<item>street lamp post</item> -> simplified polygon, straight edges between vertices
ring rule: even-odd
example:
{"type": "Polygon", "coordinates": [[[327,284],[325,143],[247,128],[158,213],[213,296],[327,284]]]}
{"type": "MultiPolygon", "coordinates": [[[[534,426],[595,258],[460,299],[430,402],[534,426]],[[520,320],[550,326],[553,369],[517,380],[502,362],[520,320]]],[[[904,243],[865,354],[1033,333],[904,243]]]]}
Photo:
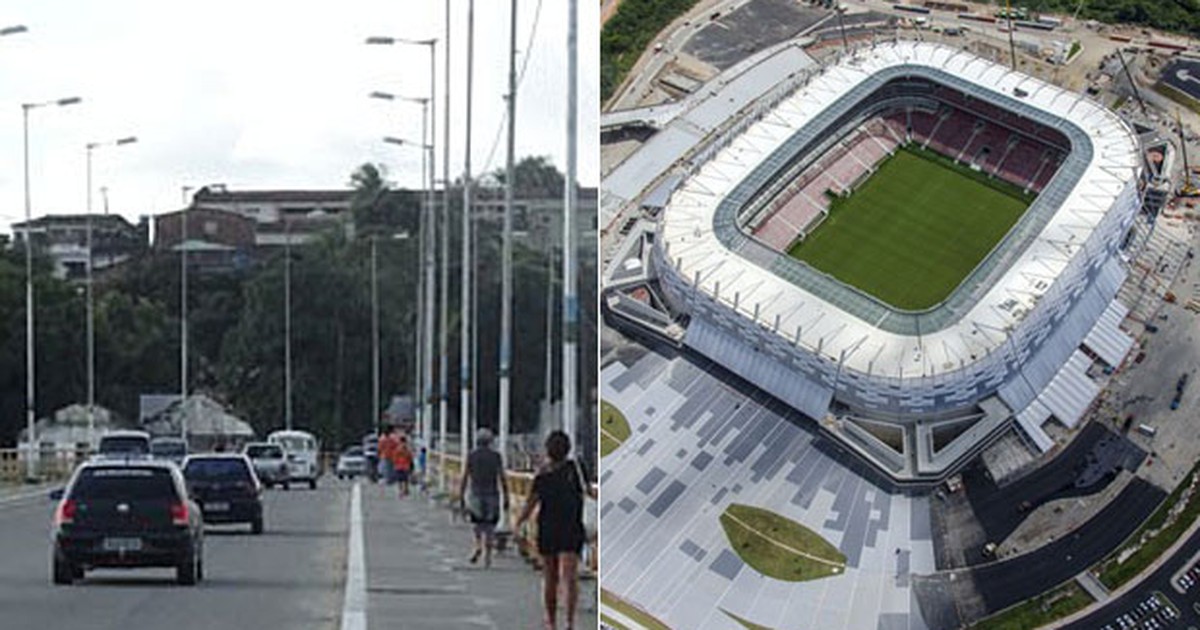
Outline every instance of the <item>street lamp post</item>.
{"type": "MultiPolygon", "coordinates": [[[[431,305],[433,297],[432,290],[432,232],[430,225],[432,210],[429,205],[433,195],[425,195],[420,213],[418,262],[419,266],[418,279],[424,277],[426,281],[417,283],[418,324],[415,334],[415,347],[418,358],[414,372],[417,378],[417,397],[422,398],[424,393],[432,392],[432,312],[431,305]]],[[[422,151],[422,171],[425,173],[426,155],[432,155],[432,145],[412,141],[387,135],[382,141],[391,145],[419,147],[422,151]]],[[[430,413],[422,401],[418,400],[422,414],[421,431],[421,439],[428,440],[431,435],[430,413]]],[[[427,108],[429,99],[403,99],[422,103],[423,108],[427,108]]],[[[393,99],[397,97],[377,92],[372,95],[379,98],[393,99]]]]}
{"type": "Polygon", "coordinates": [[[428,124],[431,119],[432,98],[397,96],[384,92],[376,91],[371,93],[370,97],[389,101],[398,100],[419,104],[422,108],[422,125],[421,140],[419,144],[392,137],[385,138],[385,142],[402,145],[420,146],[422,150],[422,186],[426,189],[420,215],[420,275],[424,280],[419,284],[418,305],[420,315],[418,322],[418,348],[420,379],[420,387],[418,391],[422,420],[420,437],[428,448],[432,436],[433,364],[433,346],[434,326],[433,309],[435,276],[433,193],[434,160],[432,138],[432,130],[428,124]]]}
{"type": "MultiPolygon", "coordinates": [[[[380,374],[380,343],[379,320],[377,254],[377,236],[373,234],[370,237],[370,269],[372,317],[372,380],[374,425],[378,435],[381,428],[379,424],[381,413],[380,405],[381,399],[380,374]]],[[[407,231],[391,235],[394,240],[405,240],[409,237],[407,231]]]]}
{"type": "Polygon", "coordinates": [[[181,190],[184,207],[181,214],[180,259],[181,266],[180,275],[180,286],[181,290],[180,299],[180,334],[181,338],[180,355],[180,402],[179,413],[181,438],[187,440],[188,435],[187,420],[185,405],[188,393],[188,275],[187,271],[188,265],[187,251],[189,212],[192,205],[188,198],[188,194],[192,187],[184,185],[181,190]]]}
{"type": "Polygon", "coordinates": [[[499,449],[503,460],[508,458],[508,436],[510,429],[510,396],[511,380],[510,376],[512,337],[512,296],[513,290],[512,241],[513,202],[515,185],[515,124],[517,88],[516,75],[517,0],[512,0],[510,15],[510,43],[507,112],[506,180],[502,235],[502,284],[501,307],[501,336],[499,354],[499,449]]]}
{"type": "Polygon", "coordinates": [[[92,160],[94,149],[105,146],[120,146],[135,143],[137,138],[132,136],[104,142],[91,142],[86,144],[86,246],[87,250],[86,271],[86,325],[87,391],[88,444],[90,449],[95,448],[95,362],[93,270],[94,264],[93,247],[92,160]]]}
{"type": "Polygon", "coordinates": [[[82,102],[80,97],[68,97],[54,100],[22,104],[23,124],[23,165],[25,229],[26,287],[26,396],[27,434],[28,451],[27,455],[26,472],[27,481],[36,481],[38,473],[36,442],[35,412],[35,394],[34,297],[32,274],[32,221],[29,161],[29,114],[31,110],[50,105],[67,106],[82,102]]]}
{"type": "MultiPolygon", "coordinates": [[[[433,309],[435,280],[434,271],[436,257],[434,245],[436,230],[432,220],[434,211],[434,190],[436,179],[436,162],[433,158],[433,147],[436,131],[434,102],[436,98],[436,56],[437,38],[414,39],[376,36],[367,38],[366,44],[385,45],[403,44],[421,46],[428,46],[430,55],[430,80],[429,97],[425,99],[404,99],[421,103],[423,107],[422,144],[429,152],[428,175],[421,225],[420,239],[422,243],[422,265],[424,269],[424,282],[422,298],[421,329],[422,344],[418,351],[422,358],[421,370],[423,387],[418,393],[422,419],[422,441],[428,449],[432,436],[431,419],[433,415],[433,359],[434,313],[433,309]]],[[[426,168],[423,164],[422,177],[426,176],[426,168]]],[[[439,422],[445,425],[444,413],[439,422]]]]}

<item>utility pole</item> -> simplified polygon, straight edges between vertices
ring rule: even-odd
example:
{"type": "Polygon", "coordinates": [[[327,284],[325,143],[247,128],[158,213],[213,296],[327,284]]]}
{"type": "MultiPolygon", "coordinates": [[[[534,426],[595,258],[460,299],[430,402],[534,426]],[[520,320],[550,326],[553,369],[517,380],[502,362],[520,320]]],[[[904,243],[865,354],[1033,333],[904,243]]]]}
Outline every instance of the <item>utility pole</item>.
{"type": "Polygon", "coordinates": [[[380,371],[379,324],[377,280],[377,237],[373,233],[370,238],[370,280],[372,347],[372,402],[373,418],[372,423],[375,428],[377,435],[380,435],[380,371]]]}
{"type": "Polygon", "coordinates": [[[512,235],[513,202],[515,183],[515,127],[516,89],[517,0],[512,0],[510,14],[509,85],[507,103],[507,148],[505,196],[502,241],[502,278],[501,331],[499,367],[499,451],[503,459],[507,458],[508,435],[510,428],[510,369],[512,338],[512,302],[513,298],[512,235]]]}
{"type": "MultiPolygon", "coordinates": [[[[435,327],[435,298],[436,280],[435,271],[437,259],[436,247],[437,227],[435,202],[436,158],[434,148],[436,133],[436,38],[430,42],[430,90],[428,104],[423,110],[428,110],[428,140],[423,136],[422,156],[428,151],[428,186],[426,190],[426,210],[425,215],[428,225],[427,255],[425,273],[426,281],[425,304],[425,332],[424,343],[426,364],[425,369],[426,376],[425,405],[427,418],[422,436],[423,445],[428,451],[432,446],[435,393],[433,364],[435,327]]],[[[444,424],[445,418],[439,416],[439,422],[444,424]]]]}
{"type": "Polygon", "coordinates": [[[467,79],[465,103],[466,112],[465,121],[465,147],[463,181],[462,242],[461,296],[460,373],[460,453],[462,457],[460,470],[465,470],[466,458],[469,452],[469,420],[471,416],[471,352],[470,337],[472,313],[471,277],[472,273],[471,238],[472,209],[471,204],[471,127],[474,23],[474,0],[470,0],[468,5],[467,40],[467,79]]]}
{"type": "Polygon", "coordinates": [[[576,442],[576,391],[578,328],[578,308],[575,251],[575,210],[577,199],[576,180],[577,110],[577,24],[578,0],[569,0],[567,39],[568,70],[567,75],[567,153],[566,157],[567,167],[564,186],[563,241],[563,265],[562,269],[563,295],[563,381],[562,385],[563,429],[571,439],[572,443],[576,442]]]}
{"type": "Polygon", "coordinates": [[[181,438],[186,441],[188,433],[185,405],[188,394],[188,294],[187,251],[189,212],[191,205],[188,198],[188,194],[192,187],[188,186],[182,186],[182,193],[184,208],[181,214],[181,237],[180,244],[181,266],[180,276],[181,288],[181,319],[180,323],[181,343],[180,368],[180,405],[179,409],[181,438]]]}
{"type": "Polygon", "coordinates": [[[290,431],[293,427],[292,387],[291,332],[291,297],[290,280],[291,254],[290,218],[285,217],[285,256],[284,267],[285,271],[284,286],[285,304],[284,308],[285,332],[285,428],[290,431]]]}
{"type": "Polygon", "coordinates": [[[449,239],[450,225],[450,184],[449,180],[450,166],[450,49],[451,9],[450,0],[445,1],[445,57],[444,70],[445,74],[443,106],[444,117],[443,128],[443,189],[441,215],[441,249],[442,253],[440,274],[441,278],[439,289],[439,317],[440,321],[439,348],[440,352],[439,371],[439,415],[440,421],[439,430],[438,451],[439,491],[446,492],[445,456],[447,448],[448,400],[449,391],[448,382],[448,294],[450,243],[449,239]]]}

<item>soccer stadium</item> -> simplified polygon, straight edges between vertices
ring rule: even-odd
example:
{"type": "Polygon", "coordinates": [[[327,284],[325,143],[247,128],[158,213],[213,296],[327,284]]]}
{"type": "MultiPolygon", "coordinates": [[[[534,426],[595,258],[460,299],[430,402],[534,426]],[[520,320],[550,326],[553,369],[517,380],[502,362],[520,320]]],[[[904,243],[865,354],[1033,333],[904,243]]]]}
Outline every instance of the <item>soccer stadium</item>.
{"type": "Polygon", "coordinates": [[[1088,98],[966,52],[937,44],[900,41],[857,49],[826,65],[797,73],[693,151],[658,219],[648,256],[670,310],[684,327],[681,342],[803,413],[897,483],[929,483],[944,479],[1015,422],[1029,445],[1044,452],[1054,444],[1042,426],[1052,418],[1070,428],[1080,421],[1100,389],[1087,373],[1098,365],[1119,365],[1134,342],[1117,327],[1127,310],[1114,298],[1127,273],[1119,253],[1139,206],[1140,157],[1136,136],[1124,120],[1088,98]]]}

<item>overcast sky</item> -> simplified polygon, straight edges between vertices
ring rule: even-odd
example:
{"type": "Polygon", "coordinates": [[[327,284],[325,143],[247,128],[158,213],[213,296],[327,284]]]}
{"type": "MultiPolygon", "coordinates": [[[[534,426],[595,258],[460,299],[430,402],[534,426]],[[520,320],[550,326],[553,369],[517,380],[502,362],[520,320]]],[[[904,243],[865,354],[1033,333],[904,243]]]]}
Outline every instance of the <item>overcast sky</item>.
{"type": "MultiPolygon", "coordinates": [[[[419,186],[420,152],[380,142],[385,134],[418,140],[421,130],[420,105],[369,100],[367,93],[377,90],[420,97],[429,93],[428,48],[417,46],[366,46],[363,41],[369,34],[413,38],[438,37],[438,98],[444,94],[444,0],[342,0],[338,2],[302,2],[295,0],[212,0],[186,3],[149,0],[6,0],[0,13],[0,27],[23,23],[30,32],[0,39],[0,225],[23,219],[21,104],[73,96],[84,98],[78,106],[36,108],[30,116],[32,215],[82,212],[86,206],[85,143],[137,135],[138,144],[97,149],[94,155],[94,210],[103,211],[99,187],[108,186],[111,211],[132,219],[179,208],[182,187],[222,182],[232,189],[344,187],[354,167],[366,161],[386,163],[390,178],[401,186],[419,186]]],[[[565,171],[567,2],[543,0],[531,49],[526,51],[539,1],[520,0],[518,28],[519,62],[528,53],[528,68],[518,92],[517,155],[547,155],[565,171]]],[[[489,164],[488,157],[502,120],[507,79],[509,1],[477,1],[472,162],[475,173],[504,165],[503,138],[489,164]]],[[[586,186],[598,184],[598,8],[594,1],[579,2],[579,180],[586,186]]],[[[452,0],[451,177],[463,170],[467,0],[452,0]]],[[[437,162],[441,178],[443,104],[437,104],[437,162]]]]}

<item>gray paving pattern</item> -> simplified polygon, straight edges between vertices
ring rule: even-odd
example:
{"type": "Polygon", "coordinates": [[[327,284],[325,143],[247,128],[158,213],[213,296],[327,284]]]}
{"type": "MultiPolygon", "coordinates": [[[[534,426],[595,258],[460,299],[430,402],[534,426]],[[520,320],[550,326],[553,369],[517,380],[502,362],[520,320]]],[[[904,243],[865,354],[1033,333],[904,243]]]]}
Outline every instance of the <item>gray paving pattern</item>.
{"type": "Polygon", "coordinates": [[[796,628],[917,630],[926,628],[913,595],[910,576],[934,571],[927,498],[893,494],[840,462],[806,420],[767,396],[742,394],[689,357],[668,358],[652,352],[629,364],[614,363],[602,369],[602,397],[622,410],[635,430],[628,442],[604,459],[605,476],[602,482],[602,580],[606,588],[640,606],[674,628],[743,630],[725,611],[777,630],[796,628]],[[733,502],[769,508],[818,532],[847,555],[847,569],[841,576],[792,584],[766,577],[744,564],[730,548],[717,517],[733,502]]]}

